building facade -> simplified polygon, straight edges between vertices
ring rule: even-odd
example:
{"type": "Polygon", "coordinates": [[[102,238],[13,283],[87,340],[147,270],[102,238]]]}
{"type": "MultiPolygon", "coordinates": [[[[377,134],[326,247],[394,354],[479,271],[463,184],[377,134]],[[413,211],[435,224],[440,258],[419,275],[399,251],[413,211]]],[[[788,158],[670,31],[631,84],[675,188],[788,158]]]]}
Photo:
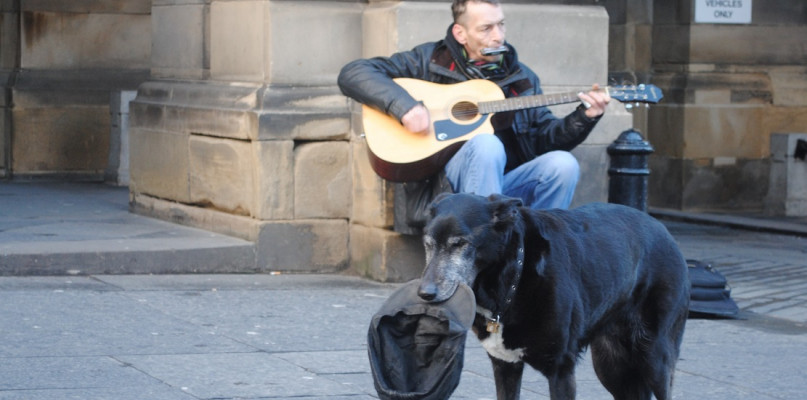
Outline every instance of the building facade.
{"type": "MultiPolygon", "coordinates": [[[[256,244],[256,258],[242,271],[336,271],[348,268],[380,280],[401,280],[415,276],[422,261],[419,238],[392,231],[395,186],[377,177],[370,169],[362,136],[360,108],[340,95],[334,81],[342,65],[355,58],[389,54],[443,36],[450,20],[449,1],[117,0],[102,1],[0,0],[0,83],[3,87],[0,151],[0,174],[7,179],[105,179],[129,186],[133,211],[248,239],[256,244]]],[[[615,103],[589,140],[574,151],[583,164],[583,178],[574,204],[606,200],[608,159],[604,149],[624,130],[636,126],[652,144],[649,206],[688,210],[752,211],[796,215],[807,198],[799,186],[802,163],[790,151],[807,130],[807,6],[800,0],[718,2],[726,7],[709,7],[708,0],[605,0],[505,1],[509,40],[519,48],[521,58],[541,76],[545,92],[576,90],[596,82],[615,84],[656,83],[665,93],[660,105],[629,109],[615,103]],[[730,19],[704,22],[703,9],[730,19]],[[749,20],[728,17],[734,12],[750,14],[749,20]]],[[[556,107],[558,115],[569,111],[569,105],[556,107]]]]}

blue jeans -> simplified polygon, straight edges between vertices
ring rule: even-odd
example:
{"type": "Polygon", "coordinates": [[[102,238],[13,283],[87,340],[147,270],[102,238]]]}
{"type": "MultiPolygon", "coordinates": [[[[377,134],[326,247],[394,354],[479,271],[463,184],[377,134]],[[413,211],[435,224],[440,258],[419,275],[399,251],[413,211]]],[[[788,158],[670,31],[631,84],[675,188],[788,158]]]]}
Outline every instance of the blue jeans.
{"type": "Polygon", "coordinates": [[[543,154],[505,174],[506,156],[502,142],[494,135],[485,134],[476,136],[464,144],[445,166],[446,176],[455,192],[473,193],[484,196],[497,193],[512,197],[521,198],[525,205],[533,209],[568,208],[571,203],[580,174],[579,164],[571,153],[564,151],[553,151],[543,154]]]}

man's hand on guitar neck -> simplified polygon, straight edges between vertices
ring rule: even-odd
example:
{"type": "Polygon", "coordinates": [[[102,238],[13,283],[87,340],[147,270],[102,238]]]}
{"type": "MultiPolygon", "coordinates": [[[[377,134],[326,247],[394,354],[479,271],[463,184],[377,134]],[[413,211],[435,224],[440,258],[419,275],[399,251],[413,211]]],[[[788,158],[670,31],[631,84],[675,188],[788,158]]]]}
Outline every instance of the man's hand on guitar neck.
{"type": "Polygon", "coordinates": [[[581,92],[578,96],[582,102],[586,109],[585,114],[588,118],[595,118],[601,115],[605,112],[607,106],[611,99],[610,95],[608,94],[607,90],[601,90],[597,84],[593,84],[591,92],[585,93],[581,92]]]}
{"type": "Polygon", "coordinates": [[[403,115],[401,122],[406,129],[412,132],[418,133],[421,132],[426,132],[429,130],[430,122],[430,114],[427,108],[422,104],[418,104],[403,115]]]}

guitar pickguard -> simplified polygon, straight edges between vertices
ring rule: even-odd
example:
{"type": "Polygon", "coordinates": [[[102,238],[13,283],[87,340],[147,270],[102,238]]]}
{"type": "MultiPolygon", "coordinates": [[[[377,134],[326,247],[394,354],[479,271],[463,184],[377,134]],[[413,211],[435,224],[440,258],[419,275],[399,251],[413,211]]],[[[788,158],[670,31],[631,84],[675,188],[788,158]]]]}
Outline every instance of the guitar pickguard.
{"type": "Polygon", "coordinates": [[[490,115],[484,115],[473,123],[467,125],[459,124],[449,119],[434,121],[434,130],[436,141],[443,141],[450,140],[464,136],[472,132],[485,123],[489,116],[490,115]]]}

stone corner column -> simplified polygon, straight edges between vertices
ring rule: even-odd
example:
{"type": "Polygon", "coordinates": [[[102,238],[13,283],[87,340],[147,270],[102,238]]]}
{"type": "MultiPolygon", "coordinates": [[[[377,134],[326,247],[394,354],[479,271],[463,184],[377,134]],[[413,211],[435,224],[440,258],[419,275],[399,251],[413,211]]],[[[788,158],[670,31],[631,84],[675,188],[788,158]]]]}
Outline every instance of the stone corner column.
{"type": "Polygon", "coordinates": [[[333,34],[358,36],[361,6],[341,1],[305,2],[269,1],[197,1],[160,0],[153,3],[155,52],[151,80],[142,85],[131,107],[131,170],[133,209],[161,217],[172,216],[175,221],[248,239],[256,243],[256,264],[249,271],[336,272],[348,267],[349,220],[352,200],[351,147],[349,140],[349,111],[335,84],[339,66],[361,54],[356,41],[332,42],[333,34]],[[300,37],[306,38],[302,47],[300,37]]]}

